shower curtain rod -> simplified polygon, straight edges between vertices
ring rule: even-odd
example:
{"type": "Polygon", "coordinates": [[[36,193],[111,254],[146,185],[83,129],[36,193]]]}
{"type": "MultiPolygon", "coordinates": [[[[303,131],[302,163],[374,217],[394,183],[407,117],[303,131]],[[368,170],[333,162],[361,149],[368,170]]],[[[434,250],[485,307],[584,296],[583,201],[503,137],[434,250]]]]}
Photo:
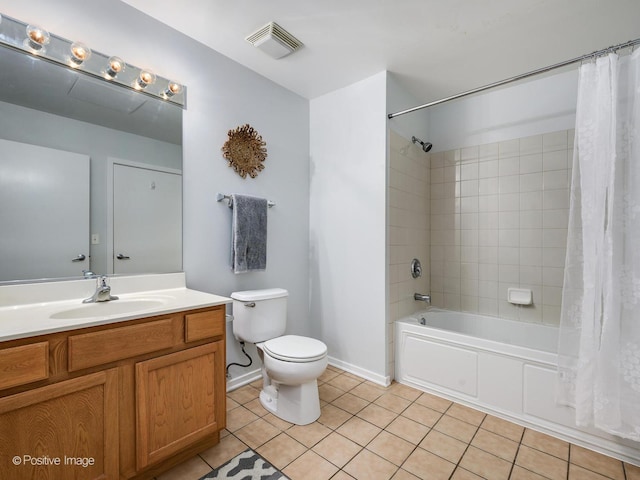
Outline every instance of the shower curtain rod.
{"type": "Polygon", "coordinates": [[[510,83],[566,66],[594,57],[640,44],[640,38],[630,41],[575,58],[512,77],[454,95],[435,101],[393,113],[388,114],[389,119],[429,107],[467,96],[510,83]]]}

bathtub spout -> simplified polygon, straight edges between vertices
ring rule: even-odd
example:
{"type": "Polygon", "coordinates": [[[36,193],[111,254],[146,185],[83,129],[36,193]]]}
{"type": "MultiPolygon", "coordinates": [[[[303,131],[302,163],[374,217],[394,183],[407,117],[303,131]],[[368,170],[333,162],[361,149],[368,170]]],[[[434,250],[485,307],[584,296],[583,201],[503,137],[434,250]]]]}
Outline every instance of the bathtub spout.
{"type": "Polygon", "coordinates": [[[430,304],[431,302],[431,296],[427,294],[414,293],[414,300],[417,301],[423,301],[430,304]]]}

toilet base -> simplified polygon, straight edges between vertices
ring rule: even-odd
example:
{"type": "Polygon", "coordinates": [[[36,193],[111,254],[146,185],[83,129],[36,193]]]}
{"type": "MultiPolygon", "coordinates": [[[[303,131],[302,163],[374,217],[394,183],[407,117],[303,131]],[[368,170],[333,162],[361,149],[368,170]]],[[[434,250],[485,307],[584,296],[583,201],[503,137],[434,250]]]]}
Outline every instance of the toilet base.
{"type": "Polygon", "coordinates": [[[317,382],[318,381],[314,380],[303,384],[291,386],[287,385],[273,383],[264,387],[260,394],[260,402],[264,408],[279,418],[291,423],[298,425],[306,425],[312,423],[320,417],[320,407],[317,382]]]}

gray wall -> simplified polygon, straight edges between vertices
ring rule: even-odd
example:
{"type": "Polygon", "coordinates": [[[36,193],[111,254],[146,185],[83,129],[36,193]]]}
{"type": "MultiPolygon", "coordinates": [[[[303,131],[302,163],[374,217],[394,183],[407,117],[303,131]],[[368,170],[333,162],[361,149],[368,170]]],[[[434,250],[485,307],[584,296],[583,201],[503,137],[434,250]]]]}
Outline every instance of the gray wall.
{"type": "MultiPolygon", "coordinates": [[[[189,288],[225,295],[236,290],[278,286],[290,290],[288,332],[305,334],[309,332],[308,313],[309,102],[121,2],[113,0],[72,0],[19,2],[0,0],[0,12],[26,22],[36,23],[65,38],[81,40],[102,53],[120,56],[131,64],[152,69],[159,75],[180,81],[188,87],[188,107],[183,118],[184,240],[184,267],[189,288]],[[215,203],[216,192],[231,193],[248,193],[269,198],[278,204],[269,211],[268,263],[266,272],[234,275],[229,268],[230,226],[231,211],[222,203],[215,203]],[[267,143],[268,155],[264,169],[256,179],[241,179],[227,164],[220,151],[229,130],[245,123],[252,124],[267,143]]],[[[243,360],[237,345],[230,334],[227,350],[228,361],[243,360]]],[[[240,369],[231,369],[233,377],[244,372],[240,369]]],[[[240,36],[229,41],[245,42],[240,36]]]]}

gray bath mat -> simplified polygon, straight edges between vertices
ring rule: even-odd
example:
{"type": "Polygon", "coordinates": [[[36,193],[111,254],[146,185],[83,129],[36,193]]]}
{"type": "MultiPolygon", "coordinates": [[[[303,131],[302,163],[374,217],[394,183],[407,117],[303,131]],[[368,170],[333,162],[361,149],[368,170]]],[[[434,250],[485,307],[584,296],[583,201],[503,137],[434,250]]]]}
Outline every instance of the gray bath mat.
{"type": "Polygon", "coordinates": [[[216,479],[247,480],[289,480],[282,473],[263,458],[252,450],[248,449],[209,473],[199,480],[216,479]]]}

